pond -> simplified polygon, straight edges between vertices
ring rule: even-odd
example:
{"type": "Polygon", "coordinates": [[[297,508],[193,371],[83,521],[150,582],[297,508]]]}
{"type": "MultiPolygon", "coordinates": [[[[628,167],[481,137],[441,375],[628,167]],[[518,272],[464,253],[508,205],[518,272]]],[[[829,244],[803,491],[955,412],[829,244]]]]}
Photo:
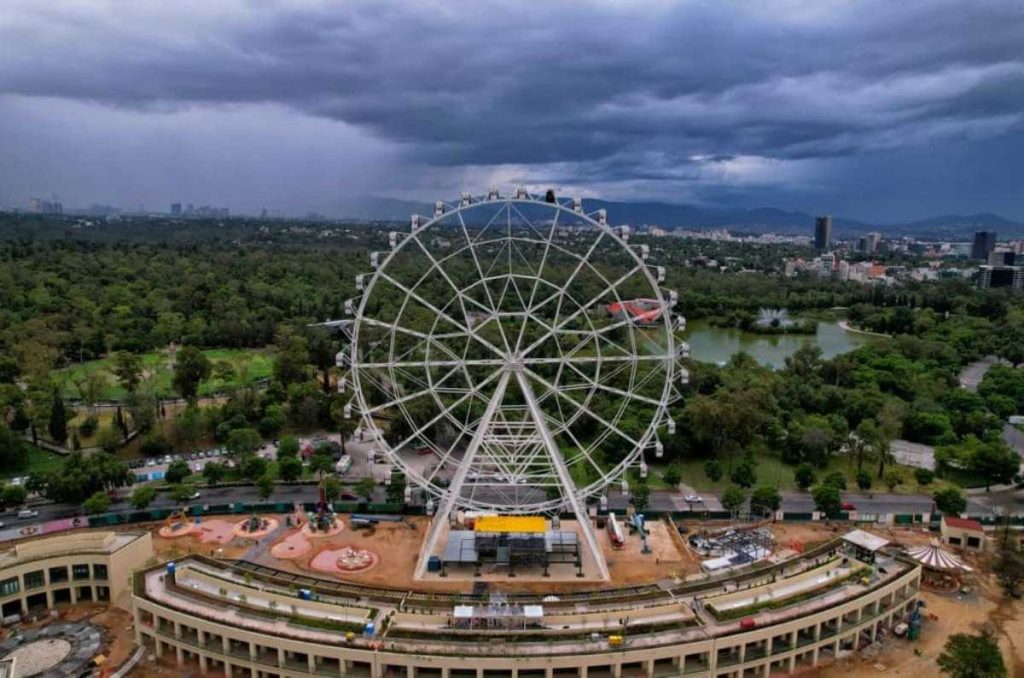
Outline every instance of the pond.
{"type": "Polygon", "coordinates": [[[686,338],[690,345],[692,359],[710,363],[723,364],[739,351],[745,351],[760,363],[773,369],[782,369],[785,359],[803,345],[814,344],[821,348],[825,360],[850,351],[860,346],[877,340],[868,335],[845,330],[833,322],[818,322],[816,334],[765,335],[741,331],[735,328],[714,327],[702,319],[687,323],[686,338]]]}

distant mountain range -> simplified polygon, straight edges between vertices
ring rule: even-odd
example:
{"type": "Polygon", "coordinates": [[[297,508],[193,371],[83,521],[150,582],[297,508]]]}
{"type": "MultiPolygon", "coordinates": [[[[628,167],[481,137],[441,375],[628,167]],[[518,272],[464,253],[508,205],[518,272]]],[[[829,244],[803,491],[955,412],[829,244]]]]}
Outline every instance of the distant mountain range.
{"type": "MultiPolygon", "coordinates": [[[[655,225],[667,229],[701,229],[724,228],[734,232],[796,234],[813,234],[814,215],[768,207],[751,209],[710,208],[650,201],[636,202],[616,202],[584,198],[584,209],[588,212],[603,208],[607,210],[609,221],[614,224],[655,225]]],[[[970,215],[943,215],[904,223],[872,224],[833,215],[834,234],[850,236],[876,231],[892,236],[904,235],[926,238],[970,240],[977,230],[995,230],[1001,238],[1024,236],[1024,223],[1012,221],[996,214],[981,213],[970,215]]],[[[405,221],[413,214],[430,215],[433,211],[433,204],[384,197],[362,197],[344,201],[332,210],[333,216],[366,220],[405,221]]]]}

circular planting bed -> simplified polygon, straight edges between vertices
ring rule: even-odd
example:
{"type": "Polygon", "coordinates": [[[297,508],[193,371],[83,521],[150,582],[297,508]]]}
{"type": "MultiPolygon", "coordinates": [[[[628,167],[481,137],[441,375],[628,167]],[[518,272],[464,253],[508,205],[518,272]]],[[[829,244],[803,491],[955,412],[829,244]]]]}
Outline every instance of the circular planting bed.
{"type": "Polygon", "coordinates": [[[339,549],[325,549],[318,553],[310,562],[310,567],[316,571],[332,574],[346,574],[360,572],[370,569],[378,562],[378,557],[373,551],[346,546],[339,549]]]}
{"type": "Polygon", "coordinates": [[[234,536],[245,538],[259,539],[267,535],[275,530],[280,522],[274,518],[248,518],[235,524],[233,530],[234,536]]]}

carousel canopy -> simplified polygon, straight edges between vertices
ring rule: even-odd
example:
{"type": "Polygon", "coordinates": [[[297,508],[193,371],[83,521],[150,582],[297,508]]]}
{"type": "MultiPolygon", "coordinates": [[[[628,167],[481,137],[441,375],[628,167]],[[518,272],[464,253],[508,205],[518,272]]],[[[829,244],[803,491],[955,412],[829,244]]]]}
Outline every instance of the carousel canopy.
{"type": "Polygon", "coordinates": [[[937,542],[933,541],[929,545],[910,549],[906,552],[910,557],[919,562],[929,569],[948,571],[960,570],[967,571],[971,571],[970,567],[966,565],[956,557],[940,548],[937,542]]]}

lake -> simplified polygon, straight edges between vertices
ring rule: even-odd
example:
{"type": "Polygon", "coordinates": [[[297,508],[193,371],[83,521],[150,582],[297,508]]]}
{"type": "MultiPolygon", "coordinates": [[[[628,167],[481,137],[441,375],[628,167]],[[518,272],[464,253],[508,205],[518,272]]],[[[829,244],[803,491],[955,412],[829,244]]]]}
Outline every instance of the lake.
{"type": "Polygon", "coordinates": [[[745,332],[735,328],[714,327],[703,320],[696,320],[688,323],[685,336],[691,347],[691,358],[703,362],[720,364],[726,362],[736,353],[745,351],[761,364],[776,369],[784,367],[785,359],[803,345],[813,344],[821,348],[824,358],[828,359],[876,340],[868,335],[846,331],[833,322],[818,322],[816,334],[765,335],[745,332]]]}

